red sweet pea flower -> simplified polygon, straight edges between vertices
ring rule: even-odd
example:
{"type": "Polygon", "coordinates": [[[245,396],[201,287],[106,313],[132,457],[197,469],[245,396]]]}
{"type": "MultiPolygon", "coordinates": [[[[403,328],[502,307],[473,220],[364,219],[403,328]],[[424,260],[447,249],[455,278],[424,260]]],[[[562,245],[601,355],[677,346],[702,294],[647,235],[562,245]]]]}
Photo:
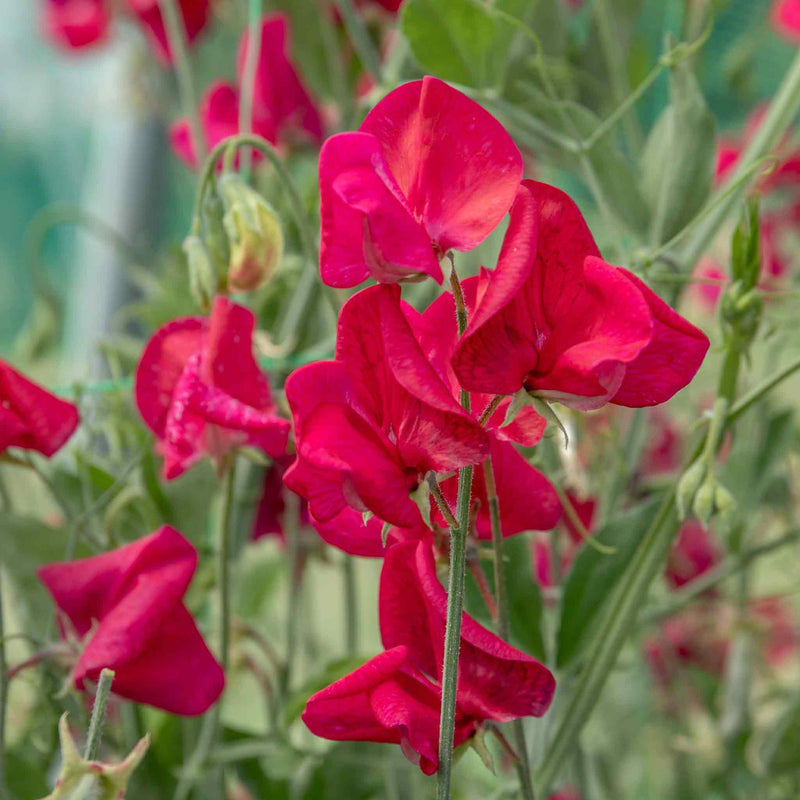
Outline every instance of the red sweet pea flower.
{"type": "Polygon", "coordinates": [[[298,461],[286,474],[286,485],[309,500],[312,516],[323,522],[331,519],[349,506],[359,511],[371,510],[380,519],[401,527],[414,528],[420,520],[419,510],[410,496],[429,471],[446,472],[483,461],[489,450],[488,434],[456,402],[451,392],[427,360],[401,307],[399,286],[377,286],[358,292],[340,311],[335,361],[316,362],[297,369],[286,382],[286,394],[293,415],[298,461]]]}
{"type": "Polygon", "coordinates": [[[7,447],[16,447],[36,451],[47,457],[54,455],[67,441],[79,424],[78,410],[74,405],[55,396],[26,378],[5,362],[0,359],[0,455],[7,447]]]}
{"type": "Polygon", "coordinates": [[[718,564],[722,557],[722,552],[708,530],[700,523],[691,519],[682,525],[675,543],[670,553],[665,575],[672,588],[677,589],[694,580],[718,564]]]}
{"type": "Polygon", "coordinates": [[[323,282],[335,287],[352,287],[371,277],[385,283],[419,279],[427,275],[442,283],[439,259],[448,249],[471,250],[487,237],[507,213],[522,174],[522,161],[519,151],[499,122],[473,101],[436,78],[429,77],[402,85],[385,97],[368,115],[358,132],[342,133],[327,139],[320,154],[320,182],[322,233],[320,263],[323,282]]]}
{"type": "MultiPolygon", "coordinates": [[[[386,651],[309,699],[302,719],[314,734],[330,739],[400,743],[405,755],[429,775],[438,769],[440,689],[447,596],[438,580],[430,541],[410,541],[397,545],[387,552],[381,577],[380,598],[380,619],[382,638],[386,651]]],[[[485,720],[503,722],[523,716],[545,714],[556,686],[552,675],[542,664],[499,639],[465,613],[463,617],[456,717],[455,746],[465,743],[485,720]]]]}
{"type": "Polygon", "coordinates": [[[173,528],[164,525],[154,533],[111,552],[81,560],[46,566],[39,570],[40,578],[70,625],[62,624],[62,633],[75,635],[83,640],[80,654],[72,672],[75,688],[82,689],[86,680],[96,682],[105,667],[115,670],[114,691],[120,696],[157,707],[174,714],[189,715],[202,714],[217,700],[224,686],[224,675],[204,641],[182,600],[196,568],[197,555],[192,545],[173,528]]]}
{"type": "Polygon", "coordinates": [[[44,8],[43,23],[45,35],[54,42],[69,49],[80,49],[103,41],[107,36],[111,16],[107,0],[47,0],[44,8]]]}
{"type": "Polygon", "coordinates": [[[454,371],[465,389],[493,394],[512,394],[523,388],[548,400],[556,400],[577,409],[595,409],[609,402],[632,407],[655,405],[668,399],[692,380],[709,346],[707,337],[670,308],[640,280],[626,270],[602,262],[593,239],[577,207],[564,192],[545,184],[525,180],[518,191],[496,272],[482,271],[479,302],[453,358],[454,371]]]}
{"type": "MultiPolygon", "coordinates": [[[[254,89],[252,116],[252,131],[274,144],[285,144],[293,134],[301,132],[317,143],[323,138],[322,123],[319,113],[288,54],[288,18],[283,14],[265,15],[262,21],[262,33],[254,89]]],[[[239,133],[240,87],[243,77],[248,47],[248,35],[246,31],[240,43],[237,65],[238,86],[222,81],[211,83],[201,102],[200,112],[206,144],[211,148],[226,138],[239,133]]],[[[197,160],[188,120],[182,118],[172,126],[170,133],[173,148],[178,156],[192,167],[197,166],[197,160]]]]}
{"type": "Polygon", "coordinates": [[[772,24],[776,31],[785,38],[794,43],[800,43],[800,0],[776,0],[772,6],[770,16],[772,24]]]}
{"type": "Polygon", "coordinates": [[[159,439],[159,448],[165,457],[164,474],[167,480],[175,479],[206,454],[220,460],[231,448],[248,445],[260,448],[271,457],[278,457],[285,451],[290,424],[277,416],[268,382],[252,355],[252,336],[255,320],[252,312],[219,295],[215,300],[210,317],[187,317],[174,320],[161,327],[147,343],[136,372],[135,395],[137,406],[145,423],[159,439]]]}
{"type": "MultiPolygon", "coordinates": [[[[107,0],[46,0],[43,22],[45,33],[51,40],[69,49],[81,49],[98,43],[106,39],[111,20],[111,3],[107,0]]],[[[164,63],[170,63],[172,59],[158,0],[127,0],[127,6],[142,27],[157,57],[164,63]]],[[[189,43],[193,43],[206,27],[211,15],[211,0],[177,0],[189,43]]]]}

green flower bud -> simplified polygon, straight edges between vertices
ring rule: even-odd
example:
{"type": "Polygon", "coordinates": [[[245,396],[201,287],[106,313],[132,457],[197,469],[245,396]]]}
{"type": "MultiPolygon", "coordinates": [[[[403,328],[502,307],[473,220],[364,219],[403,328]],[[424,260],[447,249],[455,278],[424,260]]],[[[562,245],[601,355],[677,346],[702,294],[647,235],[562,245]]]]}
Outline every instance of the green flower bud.
{"type": "Polygon", "coordinates": [[[679,515],[681,519],[684,519],[692,505],[695,494],[706,476],[707,468],[704,461],[698,460],[689,467],[681,477],[677,485],[676,494],[676,502],[679,515]]]}
{"type": "Polygon", "coordinates": [[[717,485],[715,490],[714,501],[717,513],[723,526],[730,527],[734,522],[738,506],[737,502],[728,490],[723,485],[717,485]]]}
{"type": "Polygon", "coordinates": [[[192,234],[185,239],[183,249],[186,255],[189,273],[190,290],[195,300],[203,310],[209,310],[219,287],[218,276],[210,254],[203,241],[199,236],[192,234]]]}
{"type": "Polygon", "coordinates": [[[260,194],[251,188],[236,174],[228,173],[219,180],[219,189],[225,209],[223,221],[230,245],[228,280],[229,288],[234,291],[251,291],[264,285],[275,272],[283,255],[284,241],[280,222],[275,211],[260,194]]]}
{"type": "Polygon", "coordinates": [[[712,476],[711,475],[700,487],[695,494],[692,508],[694,514],[703,525],[707,525],[713,516],[715,511],[716,482],[712,476]]]}

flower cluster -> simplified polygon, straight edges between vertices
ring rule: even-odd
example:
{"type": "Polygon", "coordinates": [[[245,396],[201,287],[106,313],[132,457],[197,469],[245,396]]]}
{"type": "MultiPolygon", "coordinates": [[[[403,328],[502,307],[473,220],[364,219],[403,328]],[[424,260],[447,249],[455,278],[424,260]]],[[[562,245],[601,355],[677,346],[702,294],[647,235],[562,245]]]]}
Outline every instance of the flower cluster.
{"type": "MultiPolygon", "coordinates": [[[[46,0],[44,9],[43,24],[46,35],[54,42],[69,49],[76,50],[99,44],[108,37],[112,20],[112,8],[115,4],[108,0],[46,0]]],[[[158,0],[127,0],[124,4],[127,11],[142,28],[156,56],[163,62],[172,62],[172,57],[168,37],[158,0]]],[[[194,42],[207,26],[211,17],[211,0],[176,0],[189,42],[194,42]]]]}

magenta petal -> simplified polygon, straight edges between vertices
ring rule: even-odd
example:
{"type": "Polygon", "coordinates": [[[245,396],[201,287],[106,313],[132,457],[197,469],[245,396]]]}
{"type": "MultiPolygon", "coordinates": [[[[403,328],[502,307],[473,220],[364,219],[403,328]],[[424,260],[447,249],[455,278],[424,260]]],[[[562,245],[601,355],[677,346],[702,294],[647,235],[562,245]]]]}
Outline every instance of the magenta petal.
{"type": "Polygon", "coordinates": [[[333,519],[348,507],[343,492],[343,484],[348,480],[344,472],[315,468],[299,457],[290,467],[284,477],[284,482],[288,488],[308,501],[310,512],[316,524],[323,524],[333,519]]]}
{"type": "Polygon", "coordinates": [[[107,39],[111,18],[111,13],[106,0],[46,0],[43,12],[43,24],[45,35],[57,44],[70,49],[79,49],[97,44],[107,39]]]}
{"type": "Polygon", "coordinates": [[[522,175],[522,158],[514,142],[499,122],[475,102],[436,78],[426,77],[421,81],[404,84],[389,94],[369,113],[359,130],[377,137],[389,167],[416,218],[421,220],[430,238],[442,253],[448,249],[471,250],[486,238],[508,211],[522,175]]]}
{"type": "Polygon", "coordinates": [[[441,270],[428,236],[404,205],[394,180],[388,170],[376,139],[363,133],[343,133],[330,138],[323,145],[319,165],[322,233],[320,260],[322,280],[330,286],[347,287],[356,285],[371,275],[381,282],[394,282],[427,274],[441,283],[441,270]]]}
{"type": "Polygon", "coordinates": [[[631,363],[647,348],[653,337],[653,321],[647,305],[623,271],[610,266],[598,258],[590,257],[585,260],[580,291],[574,294],[572,305],[563,311],[567,315],[554,325],[540,352],[536,370],[526,379],[526,386],[545,397],[557,400],[578,409],[598,408],[608,402],[617,392],[631,363]]]}
{"type": "Polygon", "coordinates": [[[628,364],[621,387],[611,400],[614,404],[632,407],[639,407],[655,405],[666,401],[683,388],[692,380],[702,363],[709,346],[709,340],[705,334],[674,311],[639,279],[627,270],[619,269],[638,290],[649,307],[654,323],[653,335],[649,344],[633,362],[628,364]]]}
{"type": "Polygon", "coordinates": [[[78,427],[79,415],[77,407],[71,403],[61,399],[29,380],[4,361],[0,360],[0,453],[10,446],[34,450],[47,457],[54,455],[67,441],[78,427]]]}
{"type": "MultiPolygon", "coordinates": [[[[541,716],[548,708],[555,689],[555,681],[549,670],[533,658],[505,643],[466,614],[462,618],[462,641],[459,668],[458,708],[472,718],[505,721],[528,715],[541,716]]],[[[440,678],[447,607],[447,594],[438,579],[432,550],[429,544],[409,542],[397,545],[387,552],[381,577],[379,608],[382,639],[387,648],[402,644],[406,646],[410,663],[433,677],[440,678]]]]}

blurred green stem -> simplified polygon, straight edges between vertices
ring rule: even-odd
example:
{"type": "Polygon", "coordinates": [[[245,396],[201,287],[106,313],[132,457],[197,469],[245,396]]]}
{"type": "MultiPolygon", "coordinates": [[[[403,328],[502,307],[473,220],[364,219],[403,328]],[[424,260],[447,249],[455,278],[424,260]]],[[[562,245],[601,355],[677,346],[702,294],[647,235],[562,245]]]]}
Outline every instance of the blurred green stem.
{"type": "Polygon", "coordinates": [[[335,0],[335,4],[340,14],[346,30],[363,68],[377,84],[382,84],[382,76],[380,56],[371,38],[362,18],[356,11],[351,0],[335,0]]]}
{"type": "Polygon", "coordinates": [[[197,163],[202,163],[205,157],[206,147],[204,132],[201,124],[188,54],[188,46],[186,30],[182,14],[178,6],[177,0],[159,0],[170,52],[177,76],[181,104],[184,115],[188,118],[197,163]]]}
{"type": "MultiPolygon", "coordinates": [[[[716,195],[724,195],[728,186],[739,185],[736,191],[728,193],[724,201],[716,205],[713,212],[707,215],[682,250],[680,258],[686,272],[698,261],[738,201],[748,185],[747,181],[739,182],[742,177],[750,172],[754,164],[770,153],[775,148],[800,109],[800,51],[798,51],[778,90],[770,104],[762,122],[737,162],[729,179],[716,195]]],[[[715,197],[711,197],[709,204],[714,203],[715,197]]]]}
{"type": "MultiPolygon", "coordinates": [[[[606,63],[612,95],[616,105],[622,105],[630,95],[625,57],[629,50],[620,43],[620,32],[613,15],[612,6],[609,0],[592,0],[592,10],[599,35],[603,57],[606,63]]],[[[633,114],[625,113],[623,121],[629,144],[634,156],[642,149],[642,133],[633,114]]]]}
{"type": "Polygon", "coordinates": [[[357,587],[354,557],[346,553],[342,562],[342,573],[344,588],[345,612],[345,619],[346,623],[345,634],[346,653],[351,656],[358,652],[358,616],[357,587]]]}
{"type": "Polygon", "coordinates": [[[285,533],[286,551],[289,572],[288,581],[288,592],[286,614],[286,651],[280,678],[280,691],[285,700],[292,686],[293,672],[295,668],[299,635],[299,627],[302,623],[302,552],[300,540],[300,508],[298,498],[290,495],[287,499],[283,527],[285,533]]]}
{"type": "MultiPolygon", "coordinates": [[[[247,0],[248,14],[248,44],[242,80],[241,101],[239,112],[239,134],[252,134],[252,123],[255,87],[257,71],[261,47],[262,28],[261,23],[262,0],[247,0]]],[[[251,166],[252,154],[249,148],[243,148],[240,171],[245,180],[248,179],[251,166]]]]}
{"type": "MultiPolygon", "coordinates": [[[[494,572],[497,612],[497,630],[501,639],[509,643],[511,636],[503,544],[499,502],[491,457],[483,461],[483,472],[490,515],[494,564],[494,572]]],[[[522,719],[516,719],[512,723],[516,749],[519,760],[516,766],[521,790],[524,800],[534,800],[529,754],[522,719]]]]}

